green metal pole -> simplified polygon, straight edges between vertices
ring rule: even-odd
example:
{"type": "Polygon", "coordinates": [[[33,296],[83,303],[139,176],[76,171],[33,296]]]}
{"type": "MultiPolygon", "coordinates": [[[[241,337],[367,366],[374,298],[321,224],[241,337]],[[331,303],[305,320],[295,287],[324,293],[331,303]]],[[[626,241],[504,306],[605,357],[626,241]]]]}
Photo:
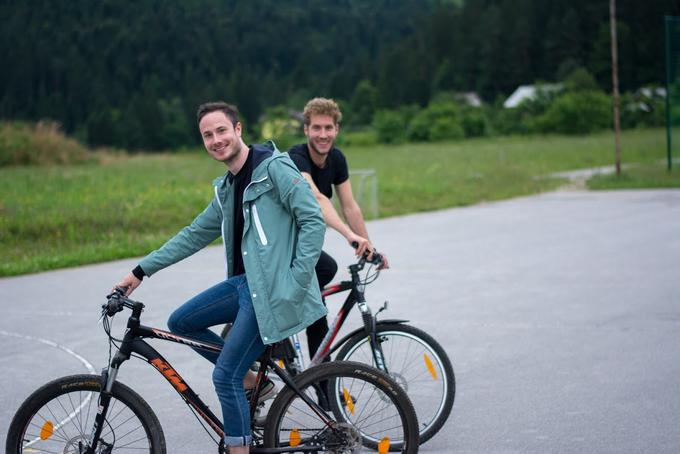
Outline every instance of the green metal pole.
{"type": "Polygon", "coordinates": [[[612,75],[612,102],[614,126],[615,144],[615,165],[617,178],[621,176],[621,145],[620,100],[618,74],[618,54],[616,8],[616,0],[610,0],[610,25],[611,47],[612,75]]]}
{"type": "Polygon", "coordinates": [[[666,41],[665,45],[666,49],[666,109],[667,131],[667,165],[669,172],[672,167],[672,135],[671,131],[672,127],[671,120],[671,105],[670,101],[671,95],[671,66],[672,62],[671,55],[671,38],[670,34],[672,18],[669,16],[665,16],[665,35],[666,41]]]}

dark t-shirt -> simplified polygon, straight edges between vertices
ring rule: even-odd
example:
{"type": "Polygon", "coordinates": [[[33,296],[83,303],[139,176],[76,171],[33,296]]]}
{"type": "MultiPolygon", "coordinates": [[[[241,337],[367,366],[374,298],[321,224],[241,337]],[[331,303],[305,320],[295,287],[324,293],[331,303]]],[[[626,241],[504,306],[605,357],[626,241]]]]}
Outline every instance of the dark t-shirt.
{"type": "Polygon", "coordinates": [[[299,172],[305,172],[310,174],[319,191],[330,199],[333,193],[332,186],[341,184],[349,178],[348,166],[345,158],[341,151],[335,147],[331,148],[325,163],[325,167],[321,168],[317,167],[310,157],[307,143],[294,146],[288,151],[289,155],[298,168],[299,172]]]}
{"type": "Polygon", "coordinates": [[[232,276],[240,275],[245,273],[245,269],[242,256],[240,252],[243,233],[244,223],[243,207],[242,205],[244,190],[251,182],[253,167],[253,149],[250,147],[247,159],[243,166],[236,175],[228,172],[227,177],[230,183],[234,185],[234,223],[233,250],[234,251],[232,276]]]}

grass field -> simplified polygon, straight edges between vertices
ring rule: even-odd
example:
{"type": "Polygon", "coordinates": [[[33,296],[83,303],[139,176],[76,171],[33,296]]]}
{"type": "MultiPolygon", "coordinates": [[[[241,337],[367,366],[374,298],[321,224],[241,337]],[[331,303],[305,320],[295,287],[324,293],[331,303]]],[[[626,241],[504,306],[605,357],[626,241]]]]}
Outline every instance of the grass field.
{"type": "MultiPolygon", "coordinates": [[[[657,162],[637,165],[623,169],[620,176],[614,174],[606,175],[598,175],[590,179],[587,183],[588,189],[598,190],[631,189],[670,188],[680,188],[680,169],[675,168],[669,171],[666,163],[657,162]]],[[[673,165],[678,166],[679,163],[673,165]]]]}
{"type": "MultiPolygon", "coordinates": [[[[141,255],[157,247],[194,217],[210,201],[213,194],[210,184],[212,179],[225,171],[224,166],[208,158],[204,151],[198,149],[192,153],[136,156],[74,166],[28,167],[0,168],[0,275],[7,276],[141,255]]],[[[345,148],[351,169],[375,169],[378,179],[380,217],[465,205],[552,190],[565,182],[548,176],[553,172],[613,164],[613,135],[607,133],[583,137],[546,136],[490,138],[447,143],[345,148]]],[[[680,186],[678,170],[668,175],[659,163],[665,158],[665,132],[661,130],[635,130],[625,132],[622,141],[623,163],[644,163],[638,170],[631,169],[624,178],[653,185],[680,186]]],[[[593,187],[614,187],[624,180],[604,180],[593,183],[593,187]]]]}

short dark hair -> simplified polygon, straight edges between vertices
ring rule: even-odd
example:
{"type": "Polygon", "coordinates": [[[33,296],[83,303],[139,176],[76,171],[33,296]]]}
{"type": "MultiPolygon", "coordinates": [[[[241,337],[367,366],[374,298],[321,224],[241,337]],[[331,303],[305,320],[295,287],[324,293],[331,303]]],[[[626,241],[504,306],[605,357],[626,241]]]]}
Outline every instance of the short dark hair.
{"type": "Polygon", "coordinates": [[[219,111],[223,112],[227,118],[231,121],[234,127],[239,122],[238,115],[238,110],[236,106],[227,103],[222,101],[218,101],[216,102],[211,102],[205,103],[200,105],[197,111],[197,122],[200,123],[201,119],[207,114],[212,112],[219,111]]]}

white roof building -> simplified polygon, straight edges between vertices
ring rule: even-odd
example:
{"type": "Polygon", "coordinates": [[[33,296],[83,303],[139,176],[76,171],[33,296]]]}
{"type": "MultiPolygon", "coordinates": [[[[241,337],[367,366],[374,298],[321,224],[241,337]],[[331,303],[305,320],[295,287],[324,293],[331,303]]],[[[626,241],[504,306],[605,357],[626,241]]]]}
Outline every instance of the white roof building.
{"type": "Polygon", "coordinates": [[[457,101],[462,102],[473,107],[482,107],[482,100],[476,92],[463,92],[461,93],[457,93],[455,97],[457,101]]]}
{"type": "Polygon", "coordinates": [[[540,84],[536,85],[521,85],[510,95],[502,105],[506,108],[513,108],[519,106],[523,101],[535,99],[540,92],[547,93],[557,91],[563,88],[563,84],[540,84]]]}

